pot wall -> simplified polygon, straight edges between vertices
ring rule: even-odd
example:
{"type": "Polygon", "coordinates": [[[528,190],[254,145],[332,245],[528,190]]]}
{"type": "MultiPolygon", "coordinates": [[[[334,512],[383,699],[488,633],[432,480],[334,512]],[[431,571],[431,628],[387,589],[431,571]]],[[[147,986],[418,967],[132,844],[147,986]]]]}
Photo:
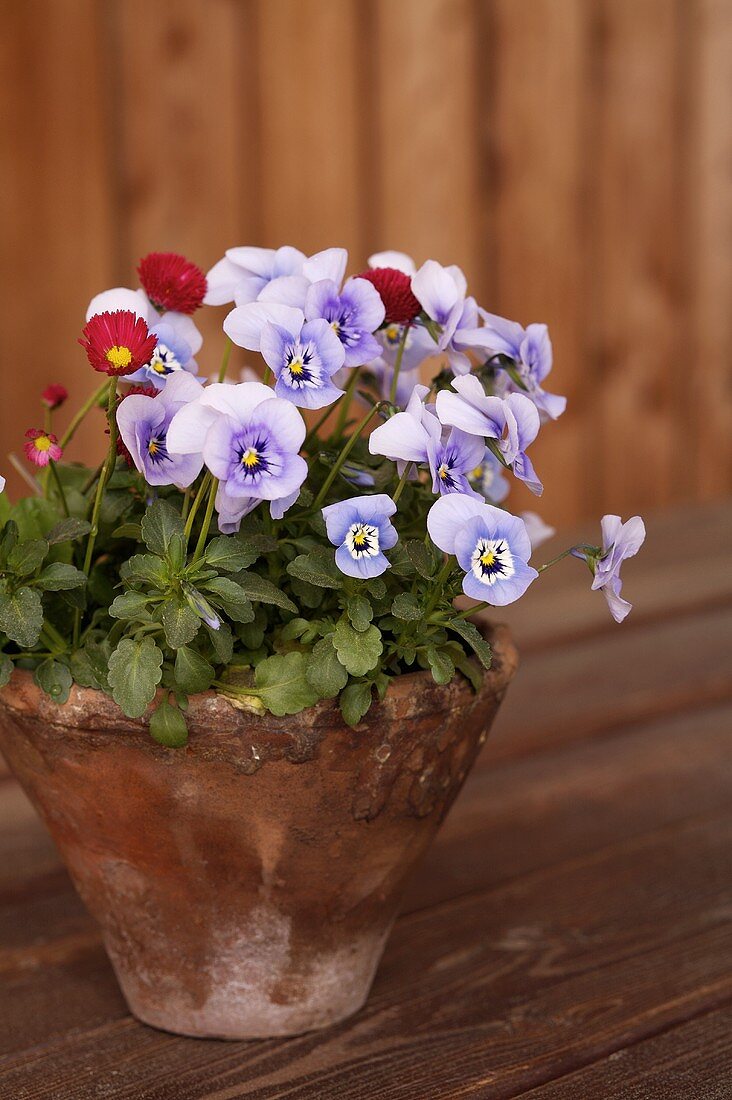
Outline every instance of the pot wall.
{"type": "Polygon", "coordinates": [[[354,730],[344,725],[334,702],[285,719],[256,716],[211,693],[190,700],[188,747],[168,750],[152,742],[142,721],[129,721],[104,694],[75,687],[67,704],[60,708],[37,689],[29,673],[18,671],[0,696],[0,747],[49,828],[85,904],[102,926],[105,944],[132,1013],[148,1024],[188,1035],[246,1038],[291,1034],[328,1025],[355,1012],[365,1000],[407,878],[430,843],[484,741],[516,665],[516,653],[503,627],[493,632],[494,664],[477,695],[462,681],[439,688],[427,672],[402,677],[354,730]]]}

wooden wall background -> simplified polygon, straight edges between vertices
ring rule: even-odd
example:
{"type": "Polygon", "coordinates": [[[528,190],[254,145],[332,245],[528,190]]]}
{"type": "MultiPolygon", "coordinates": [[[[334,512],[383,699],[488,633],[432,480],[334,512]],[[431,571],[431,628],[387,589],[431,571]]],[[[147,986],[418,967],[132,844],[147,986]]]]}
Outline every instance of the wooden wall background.
{"type": "MultiPolygon", "coordinates": [[[[342,242],[351,250],[355,270],[375,248],[393,247],[463,265],[482,304],[513,318],[549,322],[555,343],[554,388],[571,399],[565,419],[545,429],[534,459],[548,486],[541,512],[556,523],[611,509],[627,514],[678,499],[716,496],[732,487],[732,0],[2,0],[1,70],[2,252],[0,256],[0,448],[20,451],[24,427],[38,421],[36,394],[50,380],[68,380],[76,398],[94,382],[76,340],[91,293],[132,279],[136,257],[151,249],[179,249],[207,268],[233,243],[296,244],[307,251],[342,242]]],[[[206,325],[211,369],[218,360],[221,311],[212,311],[206,325]]],[[[98,444],[98,431],[79,440],[86,451],[98,444]]]]}

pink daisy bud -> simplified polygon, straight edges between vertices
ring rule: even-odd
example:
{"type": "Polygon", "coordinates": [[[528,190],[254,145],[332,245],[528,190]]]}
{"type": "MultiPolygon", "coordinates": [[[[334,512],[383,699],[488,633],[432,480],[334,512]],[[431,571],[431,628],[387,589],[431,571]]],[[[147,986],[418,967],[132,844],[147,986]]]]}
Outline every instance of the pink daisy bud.
{"type": "Polygon", "coordinates": [[[63,452],[55,434],[38,429],[29,429],[25,434],[27,441],[24,445],[24,450],[28,460],[39,467],[46,467],[50,461],[56,462],[61,459],[63,452]]]}
{"type": "Polygon", "coordinates": [[[54,410],[58,408],[65,402],[68,397],[68,391],[62,384],[51,384],[41,393],[41,402],[50,410],[54,410]]]}

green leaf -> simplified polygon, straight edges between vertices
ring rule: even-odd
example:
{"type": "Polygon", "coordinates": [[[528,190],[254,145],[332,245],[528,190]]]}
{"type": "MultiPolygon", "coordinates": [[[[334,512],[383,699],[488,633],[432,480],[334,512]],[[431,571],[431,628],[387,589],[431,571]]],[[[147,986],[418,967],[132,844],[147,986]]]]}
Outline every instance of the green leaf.
{"type": "MultiPolygon", "coordinates": [[[[3,528],[2,538],[0,540],[0,563],[7,563],[8,556],[17,543],[19,538],[19,532],[17,524],[12,520],[8,520],[5,524],[3,528]]],[[[6,497],[4,493],[0,493],[0,502],[5,501],[6,497]]]]}
{"type": "Polygon", "coordinates": [[[34,671],[34,680],[55,702],[62,704],[67,701],[73,681],[72,674],[66,665],[53,659],[49,659],[42,662],[34,671]]]}
{"type": "Polygon", "coordinates": [[[242,573],[237,576],[236,581],[249,599],[262,603],[272,604],[286,611],[297,612],[298,607],[272,583],[256,573],[242,573]]]}
{"type": "Polygon", "coordinates": [[[432,579],[434,572],[434,563],[431,555],[424,542],[417,540],[408,540],[405,545],[405,549],[408,556],[419,575],[426,579],[432,579]]]}
{"type": "Polygon", "coordinates": [[[164,602],[161,618],[167,642],[171,648],[176,649],[183,645],[187,645],[197,634],[202,621],[185,600],[178,598],[173,598],[164,602]]]}
{"type": "Polygon", "coordinates": [[[439,684],[447,684],[453,679],[455,672],[455,666],[450,656],[430,645],[425,653],[435,682],[439,684]]]}
{"type": "Polygon", "coordinates": [[[419,599],[410,593],[401,592],[394,598],[391,609],[392,613],[395,617],[404,621],[415,621],[422,618],[422,609],[419,599]]]}
{"type": "Polygon", "coordinates": [[[207,582],[203,587],[215,605],[221,608],[232,621],[244,623],[253,621],[255,614],[252,604],[240,585],[232,579],[223,577],[217,577],[207,582]]]}
{"type": "Polygon", "coordinates": [[[83,572],[72,565],[59,562],[54,562],[45,567],[39,575],[35,582],[38,587],[46,591],[60,591],[83,587],[87,582],[87,577],[83,572]]]}
{"type": "Polygon", "coordinates": [[[290,575],[315,586],[326,588],[340,588],[343,584],[343,577],[335,563],[334,554],[323,547],[314,547],[309,553],[298,555],[287,567],[287,571],[290,575]]]}
{"type": "Polygon", "coordinates": [[[291,583],[292,591],[297,597],[301,605],[307,608],[316,609],[320,607],[324,600],[326,593],[324,589],[293,576],[291,583]]]}
{"type": "Polygon", "coordinates": [[[345,688],[342,692],[339,699],[342,715],[347,724],[351,726],[357,725],[369,710],[372,700],[371,689],[372,685],[368,683],[354,683],[345,688]]]}
{"type": "Polygon", "coordinates": [[[391,573],[393,576],[404,577],[412,576],[415,571],[415,567],[411,559],[407,553],[403,545],[399,543],[389,556],[391,568],[391,573]]]}
{"type": "Polygon", "coordinates": [[[203,558],[204,562],[222,571],[234,573],[246,569],[258,559],[259,553],[251,544],[237,536],[228,536],[220,535],[212,539],[206,547],[203,558]]]}
{"type": "Polygon", "coordinates": [[[99,662],[94,660],[86,646],[84,649],[73,652],[70,659],[70,669],[74,680],[79,686],[104,690],[108,687],[106,678],[105,669],[101,668],[99,662]]]}
{"type": "Polygon", "coordinates": [[[484,668],[488,669],[491,667],[492,657],[491,647],[474,624],[464,619],[453,618],[446,625],[461,637],[474,651],[484,668]]]}
{"type": "Polygon", "coordinates": [[[109,615],[114,618],[125,620],[131,619],[148,623],[152,618],[148,604],[150,598],[145,594],[134,591],[128,591],[117,596],[109,607],[109,615]]]}
{"type": "Polygon", "coordinates": [[[480,669],[464,652],[460,651],[459,653],[451,653],[451,657],[456,667],[469,681],[476,692],[482,687],[482,673],[480,669]]]}
{"type": "Polygon", "coordinates": [[[352,596],[347,600],[346,610],[350,621],[355,630],[362,632],[367,630],[373,618],[373,609],[370,603],[364,596],[352,596]]]}
{"type": "Polygon", "coordinates": [[[47,541],[50,545],[54,545],[75,540],[89,533],[91,526],[88,521],[72,517],[63,520],[58,523],[51,529],[46,537],[47,541]]]}
{"type": "Polygon", "coordinates": [[[309,683],[306,675],[307,665],[306,657],[301,652],[292,652],[287,654],[268,657],[257,665],[255,672],[255,684],[262,702],[267,709],[277,717],[297,713],[315,703],[318,697],[317,693],[309,683]]]}
{"type": "Polygon", "coordinates": [[[43,611],[40,594],[36,591],[27,587],[21,587],[12,594],[0,594],[0,630],[4,631],[8,637],[22,648],[32,648],[37,644],[43,624],[43,611]]]}
{"type": "Polygon", "coordinates": [[[12,513],[12,519],[17,523],[20,539],[44,539],[47,533],[58,522],[59,516],[56,506],[47,499],[37,496],[30,496],[22,499],[13,506],[12,513]]]}
{"type": "Polygon", "coordinates": [[[119,643],[109,659],[108,679],[114,699],[128,717],[133,718],[141,717],[153,699],[162,675],[163,653],[149,636],[139,641],[124,637],[119,643]]]}
{"type": "Polygon", "coordinates": [[[16,544],[8,555],[8,569],[17,575],[24,577],[33,574],[42,564],[49,551],[49,542],[44,539],[22,541],[16,544]]]}
{"type": "Polygon", "coordinates": [[[346,620],[342,619],[337,623],[333,636],[333,644],[337,652],[339,660],[352,676],[362,676],[375,667],[383,650],[380,630],[372,624],[364,631],[356,631],[346,620]]]}
{"type": "Polygon", "coordinates": [[[233,653],[233,638],[231,629],[227,623],[221,623],[218,629],[214,629],[206,623],[206,630],[210,639],[214,652],[219,664],[228,665],[232,659],[233,653]]]}
{"type": "Polygon", "coordinates": [[[141,524],[132,522],[128,522],[119,526],[113,530],[110,537],[116,539],[129,539],[138,542],[142,541],[142,535],[141,524]]]}
{"type": "Polygon", "coordinates": [[[207,690],[211,685],[215,676],[215,671],[212,665],[196,651],[183,644],[177,651],[175,661],[175,677],[176,683],[186,694],[193,695],[207,690]]]}
{"type": "Polygon", "coordinates": [[[138,554],[131,557],[120,566],[120,578],[128,585],[145,584],[162,590],[166,588],[170,580],[168,568],[161,558],[151,554],[138,554]]]}
{"type": "Polygon", "coordinates": [[[280,632],[280,641],[287,642],[298,639],[310,629],[310,624],[305,618],[296,617],[286,624],[280,632]]]}
{"type": "Polygon", "coordinates": [[[348,681],[348,673],[340,661],[330,638],[323,638],[313,647],[311,659],[306,662],[306,675],[309,683],[321,698],[334,698],[345,686],[348,681]]]}
{"type": "Polygon", "coordinates": [[[6,686],[12,675],[14,667],[13,661],[5,654],[0,654],[0,688],[6,686]]]}
{"type": "Polygon", "coordinates": [[[184,532],[184,524],[180,514],[168,501],[156,500],[147,510],[141,521],[141,531],[143,540],[150,551],[159,557],[168,558],[171,541],[176,536],[182,539],[184,532]]]}
{"type": "Polygon", "coordinates": [[[149,731],[152,738],[162,745],[173,748],[183,747],[187,742],[188,733],[186,720],[181,710],[170,704],[167,698],[163,698],[150,716],[149,731]]]}
{"type": "Polygon", "coordinates": [[[385,583],[381,577],[377,577],[367,580],[365,586],[373,598],[377,600],[383,599],[387,591],[385,583]]]}

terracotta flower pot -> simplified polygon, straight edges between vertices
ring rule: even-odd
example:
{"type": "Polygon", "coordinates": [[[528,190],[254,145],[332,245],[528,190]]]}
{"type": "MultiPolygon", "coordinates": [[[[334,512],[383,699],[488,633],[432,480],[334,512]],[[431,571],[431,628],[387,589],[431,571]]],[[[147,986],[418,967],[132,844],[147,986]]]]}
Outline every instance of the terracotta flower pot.
{"type": "Polygon", "coordinates": [[[518,660],[505,628],[493,631],[494,664],[477,695],[461,679],[441,688],[424,672],[403,676],[354,730],[343,724],[336,704],[325,702],[297,716],[281,719],[253,716],[211,692],[190,700],[190,740],[186,749],[164,749],[151,740],[142,721],[128,720],[102,692],[73,688],[69,702],[60,708],[35,687],[30,673],[17,671],[0,695],[0,748],[48,826],[84,902],[102,927],[105,944],[132,1013],[148,1024],[181,1034],[242,1039],[292,1034],[333,1024],[358,1010],[366,998],[407,879],[434,836],[485,739],[518,660]]]}

